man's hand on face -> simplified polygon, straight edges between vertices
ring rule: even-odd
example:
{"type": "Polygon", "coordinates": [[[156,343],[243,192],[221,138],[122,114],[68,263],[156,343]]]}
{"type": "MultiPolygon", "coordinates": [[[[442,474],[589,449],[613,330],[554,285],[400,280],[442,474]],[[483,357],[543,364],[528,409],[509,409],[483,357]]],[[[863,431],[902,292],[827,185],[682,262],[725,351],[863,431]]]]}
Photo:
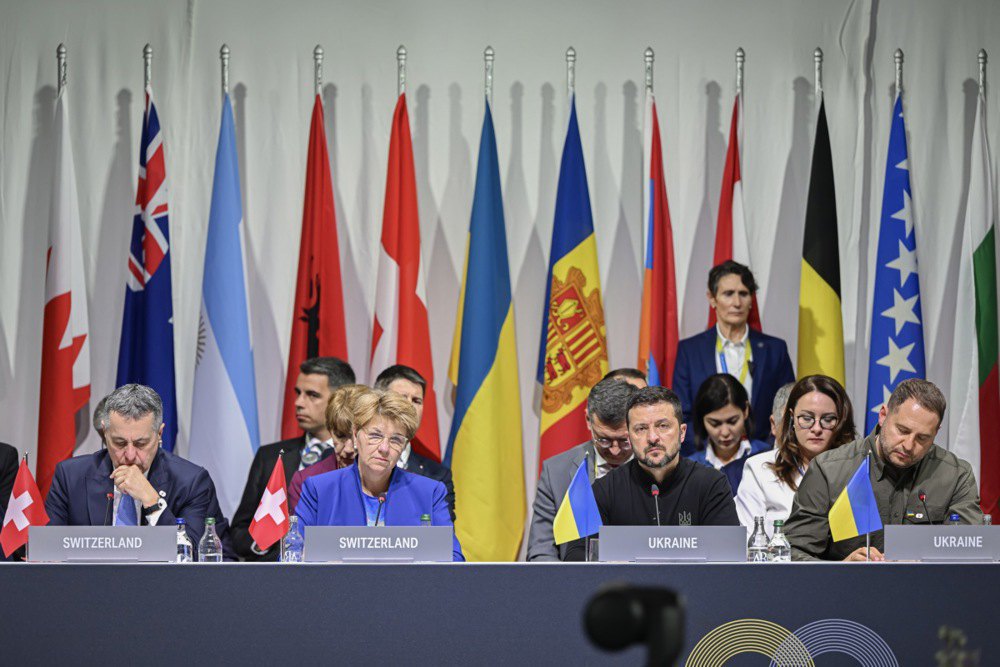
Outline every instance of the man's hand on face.
{"type": "Polygon", "coordinates": [[[150,507],[157,503],[159,496],[138,465],[121,465],[114,470],[110,477],[117,488],[131,497],[140,500],[144,507],[150,507]]]}

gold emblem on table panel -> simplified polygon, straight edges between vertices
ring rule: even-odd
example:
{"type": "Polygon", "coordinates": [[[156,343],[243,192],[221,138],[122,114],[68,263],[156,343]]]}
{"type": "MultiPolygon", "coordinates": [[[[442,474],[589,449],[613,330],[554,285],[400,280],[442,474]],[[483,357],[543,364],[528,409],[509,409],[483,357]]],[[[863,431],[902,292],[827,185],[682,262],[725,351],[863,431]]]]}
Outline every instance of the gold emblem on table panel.
{"type": "Polygon", "coordinates": [[[577,388],[589,389],[600,380],[604,373],[602,363],[607,357],[604,329],[605,323],[599,287],[587,290],[587,278],[581,270],[574,267],[569,271],[565,282],[553,276],[548,322],[544,374],[545,382],[542,400],[542,411],[553,413],[571,402],[573,390],[577,388]]]}

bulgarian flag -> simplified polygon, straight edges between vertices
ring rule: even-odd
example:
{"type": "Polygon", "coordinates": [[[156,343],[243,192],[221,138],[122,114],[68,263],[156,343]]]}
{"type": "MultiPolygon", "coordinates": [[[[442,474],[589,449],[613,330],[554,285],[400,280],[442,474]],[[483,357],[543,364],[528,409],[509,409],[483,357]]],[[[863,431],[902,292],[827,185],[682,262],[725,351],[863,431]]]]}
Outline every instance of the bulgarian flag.
{"type": "Polygon", "coordinates": [[[956,314],[951,399],[950,449],[958,456],[970,462],[980,484],[981,507],[985,513],[997,514],[1000,495],[1000,442],[996,439],[1000,429],[1000,386],[998,382],[998,336],[994,196],[983,92],[980,88],[972,142],[970,179],[957,295],[959,300],[956,314]]]}

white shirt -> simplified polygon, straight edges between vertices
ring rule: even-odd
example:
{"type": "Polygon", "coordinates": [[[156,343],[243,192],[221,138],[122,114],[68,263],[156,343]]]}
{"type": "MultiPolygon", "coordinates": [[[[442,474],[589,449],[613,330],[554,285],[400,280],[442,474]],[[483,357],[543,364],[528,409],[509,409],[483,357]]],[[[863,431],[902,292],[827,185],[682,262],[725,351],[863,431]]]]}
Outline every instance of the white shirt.
{"type": "Polygon", "coordinates": [[[724,465],[743,458],[751,449],[751,445],[749,440],[743,439],[734,457],[730,461],[724,462],[717,457],[711,444],[707,446],[705,451],[706,455],[706,461],[717,470],[721,470],[724,465]]]}
{"type": "MultiPolygon", "coordinates": [[[[787,520],[795,493],[791,488],[778,478],[771,466],[775,462],[778,450],[775,448],[750,457],[745,461],[743,476],[735,500],[739,522],[746,527],[749,535],[754,528],[754,516],[764,516],[768,534],[773,530],[773,520],[787,520]]],[[[801,474],[797,470],[794,477],[796,485],[801,481],[801,474]]]]}
{"type": "Polygon", "coordinates": [[[411,445],[408,443],[402,451],[397,462],[396,467],[405,470],[406,468],[411,451],[411,445]]]}
{"type": "MultiPolygon", "coordinates": [[[[720,373],[727,372],[739,379],[747,351],[749,347],[749,325],[744,325],[744,332],[739,341],[734,342],[723,336],[720,328],[717,323],[717,337],[722,340],[723,355],[726,363],[725,369],[718,354],[714,354],[715,358],[716,371],[720,373]]],[[[741,383],[747,391],[748,396],[752,396],[752,374],[748,370],[745,381],[741,383]]]]}
{"type": "MultiPolygon", "coordinates": [[[[117,526],[118,514],[118,510],[124,494],[116,485],[114,488],[114,497],[112,511],[112,520],[111,525],[117,526]]],[[[165,507],[156,510],[145,517],[147,525],[153,526],[157,525],[158,520],[165,509],[165,507]]],[[[138,499],[132,497],[136,510],[137,526],[141,526],[143,517],[142,510],[142,502],[138,499]]],[[[148,469],[143,475],[148,479],[148,469]]],[[[159,495],[160,490],[156,489],[159,495]]]]}
{"type": "MultiPolygon", "coordinates": [[[[595,474],[594,481],[600,479],[619,466],[614,466],[605,460],[599,450],[595,445],[594,449],[595,457],[595,474]]],[[[631,454],[626,463],[634,457],[631,454]]]]}

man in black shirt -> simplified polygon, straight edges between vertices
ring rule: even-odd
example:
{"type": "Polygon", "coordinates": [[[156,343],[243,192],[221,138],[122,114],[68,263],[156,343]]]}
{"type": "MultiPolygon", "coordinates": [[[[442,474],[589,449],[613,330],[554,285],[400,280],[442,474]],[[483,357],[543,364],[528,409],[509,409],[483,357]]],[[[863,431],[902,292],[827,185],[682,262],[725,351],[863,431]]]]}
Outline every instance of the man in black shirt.
{"type": "MultiPolygon", "coordinates": [[[[593,487],[603,525],[739,525],[731,489],[724,475],[712,468],[697,464],[678,455],[685,431],[679,398],[670,389],[657,386],[640,389],[627,401],[626,424],[634,458],[595,482],[593,487]]],[[[582,539],[571,544],[566,560],[583,560],[585,547],[582,539]]]]}

